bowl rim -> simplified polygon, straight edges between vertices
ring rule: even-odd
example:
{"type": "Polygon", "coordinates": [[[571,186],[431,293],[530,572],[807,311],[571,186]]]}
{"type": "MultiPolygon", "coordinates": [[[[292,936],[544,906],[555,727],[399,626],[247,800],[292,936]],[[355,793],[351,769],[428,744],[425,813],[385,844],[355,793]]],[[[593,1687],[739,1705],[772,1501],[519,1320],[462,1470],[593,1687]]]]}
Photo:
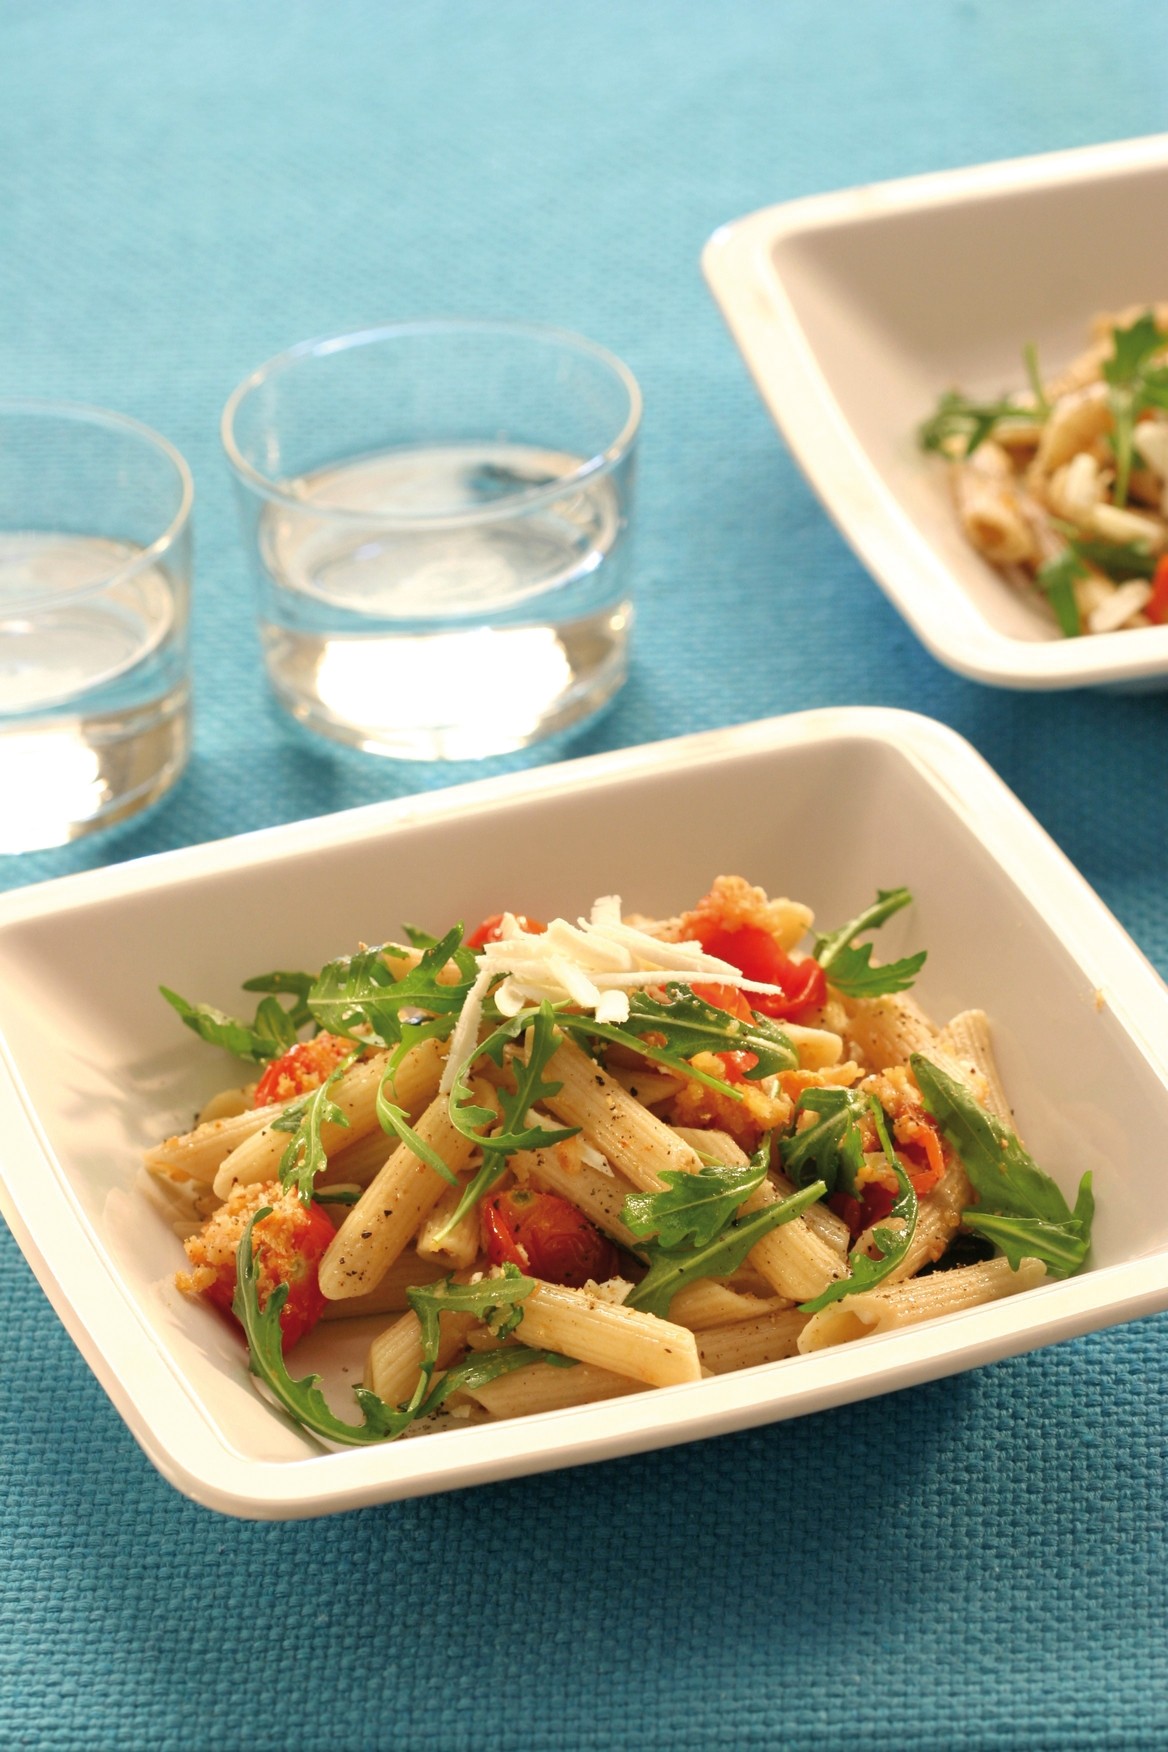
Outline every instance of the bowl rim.
{"type": "Polygon", "coordinates": [[[1168,167],[1168,133],[939,171],[794,199],[764,208],[716,228],[700,256],[704,276],[769,412],[829,515],[853,550],[932,655],[953,671],[985,684],[1042,691],[1092,685],[1137,685],[1168,674],[1168,626],[1133,629],[1072,639],[1024,640],[992,627],[960,581],[908,514],[856,435],[829,385],[773,257],[778,244],[826,230],[869,227],[906,214],[1101,181],[1168,167]]]}

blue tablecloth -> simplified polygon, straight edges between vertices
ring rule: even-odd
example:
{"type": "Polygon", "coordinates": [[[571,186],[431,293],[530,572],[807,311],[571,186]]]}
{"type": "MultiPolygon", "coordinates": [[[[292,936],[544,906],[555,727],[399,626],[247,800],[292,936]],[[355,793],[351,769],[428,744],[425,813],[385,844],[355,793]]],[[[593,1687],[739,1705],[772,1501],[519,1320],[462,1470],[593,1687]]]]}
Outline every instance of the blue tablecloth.
{"type": "MultiPolygon", "coordinates": [[[[638,627],[632,680],[610,715],[567,746],[572,755],[827,703],[883,703],[931,713],[969,736],[1042,821],[1164,972],[1168,967],[1165,697],[1027,696],[987,690],[945,672],[924,652],[835,533],[772,429],[698,274],[699,248],[719,222],[801,193],[1163,128],[1168,14],[1133,0],[866,0],[559,5],[280,0],[147,5],[130,0],[12,0],[0,13],[0,392],[63,395],[120,408],[165,431],[189,457],[197,482],[196,749],[187,775],[164,805],[118,833],[0,865],[7,886],[506,768],[401,767],[300,740],[266,698],[217,420],[227,392],[252,365],[302,336],[420,312],[528,316],[583,330],[627,358],[646,398],[637,528],[638,627]]],[[[1093,1748],[1168,1747],[1168,1513],[1164,1440],[1168,1322],[1158,1318],[936,1385],[756,1433],[590,1469],[298,1525],[239,1525],[187,1504],[153,1473],[70,1343],[5,1235],[0,1744],[41,1748],[610,1748],[614,1747],[1093,1748]]]]}

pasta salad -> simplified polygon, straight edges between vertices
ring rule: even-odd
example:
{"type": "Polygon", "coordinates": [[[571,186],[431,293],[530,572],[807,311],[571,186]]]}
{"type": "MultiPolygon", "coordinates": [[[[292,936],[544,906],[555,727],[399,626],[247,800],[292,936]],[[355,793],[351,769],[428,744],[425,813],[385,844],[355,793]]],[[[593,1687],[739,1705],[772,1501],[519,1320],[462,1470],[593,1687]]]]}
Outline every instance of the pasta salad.
{"type": "Polygon", "coordinates": [[[956,510],[966,538],[1007,580],[1040,604],[1065,637],[1168,624],[1168,304],[1095,318],[1089,347],[1057,377],[1044,381],[1033,346],[1023,350],[1029,387],[995,401],[980,402],[950,390],[918,432],[921,446],[948,460],[956,510]]]}
{"type": "Polygon", "coordinates": [[[210,1302],[243,1330],[253,1372],[271,1401],[327,1445],[379,1443],[425,1428],[561,1408],[773,1362],[995,1299],[1078,1270],[1088,1253],[1093,1203],[1088,1174],[1072,1208],[1016,1138],[982,1012],[970,1009],[935,1028],[909,993],[926,953],[876,963],[871,935],[912,897],[894,888],[837,930],[817,932],[809,907],[722,875],[688,913],[663,920],[625,915],[615,896],[597,900],[588,919],[542,922],[509,912],[437,938],[419,929],[306,973],[275,972],[245,982],[259,1002],[250,1022],[162,990],[188,1027],[256,1067],[258,1078],[212,1102],[193,1129],[148,1151],[149,1185],[164,1192],[189,1256],[178,1287],[210,1302]],[[376,1315],[384,1324],[369,1347],[354,1416],[333,1409],[314,1374],[297,1378],[285,1357],[319,1320],[376,1315]]]}

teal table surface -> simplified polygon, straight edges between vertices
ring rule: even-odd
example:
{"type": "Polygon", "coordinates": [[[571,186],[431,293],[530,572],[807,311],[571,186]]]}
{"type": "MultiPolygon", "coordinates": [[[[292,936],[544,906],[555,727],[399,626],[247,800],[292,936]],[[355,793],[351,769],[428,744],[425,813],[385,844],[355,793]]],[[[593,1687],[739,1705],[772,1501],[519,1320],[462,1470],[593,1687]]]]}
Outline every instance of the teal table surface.
{"type": "MultiPolygon", "coordinates": [[[[1046,827],[1161,971],[1168,971],[1166,696],[1028,695],[989,690],[946,672],[923,650],[833,528],[772,427],[699,274],[701,245],[719,224],[777,200],[901,175],[1157,131],[1168,125],[1168,11],[1129,0],[594,1],[590,4],[227,0],[10,0],[0,11],[0,394],[58,395],[115,407],[162,430],[186,453],[196,477],[195,749],[187,774],[160,807],[124,828],[56,852],[0,860],[6,888],[497,771],[826,704],[883,704],[929,713],[969,737],[1046,827]],[[628,360],[646,395],[636,529],[637,624],[631,680],[608,715],[557,749],[470,765],[411,767],[350,754],[296,734],[266,694],[217,416],[230,389],[251,367],[297,338],[434,312],[529,317],[584,331],[628,360]]],[[[6,1232],[0,1250],[7,1313],[0,1464],[0,1746],[43,1748],[553,1748],[1085,1748],[1168,1747],[1168,1319],[1155,1318],[925,1388],[703,1445],[305,1524],[239,1524],[187,1503],[156,1475],[80,1359],[6,1232]]]]}

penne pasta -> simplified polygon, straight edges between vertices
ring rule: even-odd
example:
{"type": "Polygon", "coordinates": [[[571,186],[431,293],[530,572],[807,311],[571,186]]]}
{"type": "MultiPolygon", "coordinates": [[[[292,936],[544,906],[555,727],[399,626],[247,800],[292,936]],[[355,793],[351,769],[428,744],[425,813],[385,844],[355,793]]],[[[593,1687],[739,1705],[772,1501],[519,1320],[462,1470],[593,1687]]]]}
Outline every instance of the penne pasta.
{"type": "Polygon", "coordinates": [[[522,1319],[517,1333],[522,1342],[537,1348],[547,1349],[649,1385],[664,1386],[700,1379],[701,1372],[694,1335],[684,1327],[566,1286],[538,1282],[522,1304],[522,1319]]]}
{"type": "Polygon", "coordinates": [[[1039,1286],[1046,1278],[1045,1266],[1037,1260],[1023,1260],[1016,1272],[1003,1257],[984,1263],[937,1272],[923,1278],[853,1294],[811,1316],[797,1341],[799,1352],[805,1353],[966,1309],[1039,1286]]]}
{"type": "MultiPolygon", "coordinates": [[[[240,1112],[241,1091],[228,1091],[201,1126],[148,1152],[146,1181],[163,1221],[182,1232],[188,1267],[175,1282],[242,1320],[254,1370],[282,1407],[331,1444],[394,1439],[412,1425],[524,1416],[763,1365],[1016,1293],[1084,1261],[1092,1206],[1085,1185],[1073,1210],[1014,1137],[983,1011],[963,1010],[939,1031],[907,990],[924,952],[883,966],[855,941],[909,901],[906,890],[887,890],[848,927],[813,938],[814,956],[796,951],[811,912],[732,877],[719,877],[693,912],[662,922],[623,918],[615,896],[596,901],[590,919],[536,927],[500,914],[439,969],[415,950],[343,958],[322,972],[313,989],[341,995],[345,1025],[385,1041],[416,1040],[389,1079],[392,1043],[351,1062],[352,1039],[319,1031],[272,1059],[254,1089],[288,1098],[240,1112]],[[360,1342],[354,1316],[384,1317],[365,1359],[361,1428],[343,1421],[282,1357],[323,1313],[333,1341],[360,1342]],[[1039,1255],[1014,1273],[1004,1257],[946,1270],[960,1231],[1039,1255]]],[[[1084,466],[1062,478],[1061,492],[1088,491],[1084,466]]],[[[218,1038],[223,1018],[180,1000],[218,1038]]]]}
{"type": "MultiPolygon", "coordinates": [[[[405,1144],[399,1144],[343,1223],[319,1268],[320,1287],[326,1298],[337,1300],[371,1291],[419,1229],[423,1218],[434,1208],[450,1184],[405,1144]]],[[[417,1121],[416,1132],[423,1143],[437,1153],[454,1173],[465,1167],[474,1149],[474,1141],[452,1125],[445,1100],[436,1098],[417,1121]]],[[[484,1102],[491,1096],[487,1085],[479,1085],[476,1094],[484,1102]]]]}

